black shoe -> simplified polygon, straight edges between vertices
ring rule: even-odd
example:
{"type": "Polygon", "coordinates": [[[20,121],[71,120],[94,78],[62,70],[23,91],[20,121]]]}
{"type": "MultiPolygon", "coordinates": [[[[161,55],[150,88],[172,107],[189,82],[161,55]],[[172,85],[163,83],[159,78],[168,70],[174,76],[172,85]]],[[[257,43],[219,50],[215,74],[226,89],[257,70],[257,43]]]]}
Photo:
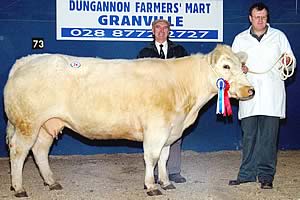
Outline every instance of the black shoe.
{"type": "Polygon", "coordinates": [[[180,173],[175,173],[177,174],[169,174],[169,180],[174,182],[177,183],[182,183],[186,182],[186,178],[183,177],[183,175],[182,177],[180,173]]]}
{"type": "Polygon", "coordinates": [[[231,186],[236,185],[240,185],[240,181],[238,180],[230,180],[228,184],[229,185],[231,186]]]}
{"type": "Polygon", "coordinates": [[[254,182],[252,181],[242,181],[238,179],[234,180],[230,180],[228,184],[229,185],[231,186],[243,184],[243,183],[254,182]]]}
{"type": "Polygon", "coordinates": [[[273,187],[273,186],[272,182],[261,182],[261,189],[272,189],[273,187]]]}

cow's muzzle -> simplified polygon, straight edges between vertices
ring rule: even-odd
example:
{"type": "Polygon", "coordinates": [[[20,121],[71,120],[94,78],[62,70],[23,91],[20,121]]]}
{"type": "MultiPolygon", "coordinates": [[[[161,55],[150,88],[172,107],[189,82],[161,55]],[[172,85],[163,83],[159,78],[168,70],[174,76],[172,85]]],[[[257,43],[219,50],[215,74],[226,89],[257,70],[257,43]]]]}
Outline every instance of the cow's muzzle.
{"type": "Polygon", "coordinates": [[[238,98],[241,100],[248,100],[253,98],[255,94],[255,92],[254,87],[253,89],[252,87],[248,89],[248,97],[244,97],[238,98]]]}
{"type": "Polygon", "coordinates": [[[252,98],[254,97],[255,93],[255,92],[254,88],[250,88],[248,91],[249,97],[252,98]]]}

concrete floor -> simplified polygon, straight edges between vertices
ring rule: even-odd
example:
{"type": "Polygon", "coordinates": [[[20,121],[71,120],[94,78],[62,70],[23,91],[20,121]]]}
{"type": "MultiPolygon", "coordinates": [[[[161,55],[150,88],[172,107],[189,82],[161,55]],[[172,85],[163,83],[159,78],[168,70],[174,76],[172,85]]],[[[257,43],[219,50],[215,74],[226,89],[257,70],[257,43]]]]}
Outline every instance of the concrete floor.
{"type": "MultiPolygon", "coordinates": [[[[277,172],[274,182],[274,188],[271,190],[261,190],[258,183],[248,183],[238,186],[228,186],[228,180],[236,177],[238,171],[240,160],[240,151],[226,151],[207,153],[199,153],[191,151],[186,151],[182,153],[182,174],[187,178],[187,182],[182,184],[175,184],[176,189],[166,191],[161,189],[163,195],[154,197],[148,197],[143,187],[144,177],[144,163],[142,154],[103,154],[88,156],[50,156],[50,164],[54,173],[57,178],[59,183],[63,186],[63,190],[55,191],[49,191],[49,188],[43,185],[43,181],[32,158],[30,156],[24,166],[23,179],[24,186],[29,196],[23,199],[44,200],[137,200],[143,199],[160,200],[226,200],[242,199],[265,200],[300,200],[300,151],[285,151],[279,152],[277,172]]],[[[0,199],[6,200],[11,199],[15,199],[14,194],[10,189],[10,185],[9,162],[8,158],[0,158],[0,199]]]]}

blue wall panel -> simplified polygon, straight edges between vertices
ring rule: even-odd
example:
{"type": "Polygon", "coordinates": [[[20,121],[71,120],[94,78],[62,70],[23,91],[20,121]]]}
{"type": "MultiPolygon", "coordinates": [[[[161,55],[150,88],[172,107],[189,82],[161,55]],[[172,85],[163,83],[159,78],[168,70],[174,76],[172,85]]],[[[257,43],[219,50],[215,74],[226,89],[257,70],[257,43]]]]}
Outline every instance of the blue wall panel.
{"type": "MultiPolygon", "coordinates": [[[[60,53],[81,56],[86,56],[106,58],[110,59],[119,58],[131,59],[135,58],[139,50],[147,44],[147,42],[116,42],[108,41],[104,42],[96,41],[56,41],[55,0],[1,0],[0,5],[0,109],[0,156],[7,156],[8,152],[5,143],[5,136],[6,118],[3,106],[3,89],[10,69],[16,59],[29,54],[38,53],[60,53]],[[31,39],[34,37],[40,37],[45,39],[45,48],[42,50],[31,50],[31,39]]],[[[241,135],[239,121],[237,119],[237,101],[232,100],[234,116],[231,120],[219,118],[215,114],[215,104],[216,100],[214,97],[201,111],[196,123],[186,130],[184,134],[183,149],[187,150],[204,151],[231,150],[239,149],[240,145],[241,135]]],[[[142,152],[142,143],[123,140],[96,141],[88,140],[66,129],[63,133],[59,140],[55,142],[51,150],[51,154],[87,154],[124,152],[128,153],[135,152],[142,152]]],[[[299,101],[300,97],[299,88],[299,73],[286,82],[287,88],[287,119],[282,120],[279,144],[280,149],[300,149],[300,114],[299,101]]],[[[287,34],[297,59],[300,63],[300,57],[299,53],[300,45],[299,37],[300,33],[300,18],[298,14],[297,0],[288,0],[284,1],[278,0],[269,1],[263,1],[269,5],[271,13],[271,25],[282,30],[287,34]]],[[[248,8],[255,1],[245,0],[224,0],[224,43],[231,45],[235,35],[249,26],[248,19],[248,8]]],[[[180,43],[191,53],[201,52],[206,53],[210,51],[215,47],[216,43],[180,43]]]]}

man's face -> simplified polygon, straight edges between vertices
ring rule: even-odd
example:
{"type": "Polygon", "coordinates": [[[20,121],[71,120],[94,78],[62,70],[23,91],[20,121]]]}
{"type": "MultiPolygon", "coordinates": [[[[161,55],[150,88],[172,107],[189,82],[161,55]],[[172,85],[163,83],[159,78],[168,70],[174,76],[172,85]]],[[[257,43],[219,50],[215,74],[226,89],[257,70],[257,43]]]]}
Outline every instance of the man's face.
{"type": "Polygon", "coordinates": [[[265,9],[258,11],[257,9],[253,9],[251,15],[250,14],[249,19],[255,32],[261,32],[265,31],[267,24],[267,13],[266,9],[265,9]]]}
{"type": "Polygon", "coordinates": [[[167,40],[167,38],[169,34],[169,28],[168,24],[167,24],[164,22],[160,22],[156,23],[152,29],[152,31],[154,35],[156,41],[162,43],[167,40]]]}

